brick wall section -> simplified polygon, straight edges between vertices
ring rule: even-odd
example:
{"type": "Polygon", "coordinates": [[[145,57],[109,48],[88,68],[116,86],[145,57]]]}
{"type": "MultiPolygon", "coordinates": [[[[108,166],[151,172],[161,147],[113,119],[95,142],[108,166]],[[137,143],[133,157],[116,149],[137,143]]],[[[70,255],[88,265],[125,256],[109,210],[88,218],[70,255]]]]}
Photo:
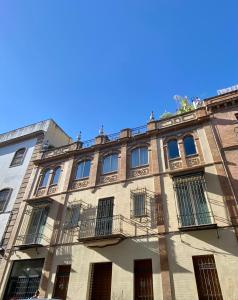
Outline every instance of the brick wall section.
{"type": "MultiPolygon", "coordinates": [[[[224,196],[223,197],[225,203],[231,220],[232,225],[237,226],[238,224],[238,210],[236,202],[230,183],[229,179],[226,172],[225,167],[221,162],[220,164],[216,164],[216,169],[218,177],[222,190],[224,196]]],[[[222,151],[221,147],[219,152],[215,139],[216,137],[219,147],[219,138],[215,131],[215,137],[213,134],[212,127],[208,125],[204,127],[211,150],[212,148],[212,153],[214,161],[219,161],[222,157],[222,151]]],[[[235,233],[238,240],[238,227],[235,227],[235,233]]]]}
{"type": "MultiPolygon", "coordinates": [[[[163,295],[163,300],[172,300],[171,283],[169,268],[168,254],[167,243],[166,237],[162,234],[163,235],[159,235],[159,249],[160,265],[162,285],[163,295]]],[[[164,218],[159,217],[164,215],[163,208],[163,203],[161,195],[161,186],[160,182],[161,178],[158,176],[154,176],[154,191],[157,196],[158,202],[158,210],[159,214],[158,219],[158,227],[159,233],[165,232],[165,227],[164,218]]],[[[153,138],[155,139],[151,139],[151,150],[150,161],[151,169],[153,174],[159,173],[158,152],[157,138],[153,138]]]]}

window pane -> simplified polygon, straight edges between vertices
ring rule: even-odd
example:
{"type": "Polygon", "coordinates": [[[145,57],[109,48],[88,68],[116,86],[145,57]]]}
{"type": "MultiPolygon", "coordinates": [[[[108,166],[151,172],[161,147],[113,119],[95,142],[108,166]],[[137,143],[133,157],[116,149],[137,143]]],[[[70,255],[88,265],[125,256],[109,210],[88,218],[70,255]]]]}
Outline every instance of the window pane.
{"type": "Polygon", "coordinates": [[[191,136],[187,136],[184,138],[184,142],[185,154],[188,155],[196,154],[196,149],[193,137],[191,136]]]}
{"type": "Polygon", "coordinates": [[[92,161],[88,160],[84,162],[84,168],[83,177],[89,177],[90,171],[91,162],[92,161]]]}
{"type": "Polygon", "coordinates": [[[135,149],[131,152],[131,166],[132,168],[135,167],[139,166],[139,148],[135,149]]]}
{"type": "Polygon", "coordinates": [[[25,155],[26,148],[22,148],[22,149],[17,150],[15,154],[11,163],[11,166],[14,166],[22,164],[24,157],[24,153],[25,155]]]}
{"type": "Polygon", "coordinates": [[[80,215],[80,205],[75,205],[71,207],[68,207],[66,213],[65,228],[71,228],[75,227],[79,225],[80,215]]]}
{"type": "Polygon", "coordinates": [[[168,150],[169,158],[172,159],[178,157],[179,157],[179,152],[178,147],[177,140],[170,140],[168,143],[168,150]]]}
{"type": "Polygon", "coordinates": [[[111,154],[111,171],[117,171],[118,169],[118,155],[117,154],[113,154],[112,156],[111,154]]]}
{"type": "Polygon", "coordinates": [[[50,170],[49,170],[45,171],[46,172],[42,175],[41,184],[40,182],[40,187],[44,187],[47,186],[48,181],[50,173],[50,170]]]}
{"type": "Polygon", "coordinates": [[[0,212],[4,211],[4,210],[6,203],[8,200],[10,193],[10,189],[5,189],[1,191],[0,192],[0,212]]]}
{"type": "Polygon", "coordinates": [[[59,179],[61,171],[61,169],[62,168],[58,167],[54,170],[53,181],[52,179],[52,184],[58,184],[59,179]]]}
{"type": "Polygon", "coordinates": [[[111,156],[108,156],[104,158],[103,161],[103,174],[110,172],[110,162],[111,156]]]}
{"type": "Polygon", "coordinates": [[[140,165],[144,165],[148,164],[148,151],[147,147],[142,147],[144,148],[140,148],[140,165]]]}
{"type": "Polygon", "coordinates": [[[78,164],[76,172],[76,179],[79,179],[83,177],[83,174],[84,162],[82,162],[78,164]]]}

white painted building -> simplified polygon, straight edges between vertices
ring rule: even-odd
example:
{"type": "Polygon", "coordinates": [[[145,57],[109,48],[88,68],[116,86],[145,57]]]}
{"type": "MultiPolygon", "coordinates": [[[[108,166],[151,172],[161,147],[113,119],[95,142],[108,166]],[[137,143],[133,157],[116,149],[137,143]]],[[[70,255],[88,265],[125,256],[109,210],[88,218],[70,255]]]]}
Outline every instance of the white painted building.
{"type": "Polygon", "coordinates": [[[46,120],[1,134],[0,135],[0,168],[1,172],[0,181],[0,241],[2,241],[7,224],[22,183],[30,162],[31,162],[33,153],[37,145],[40,150],[47,140],[50,146],[58,147],[70,143],[72,139],[52,120],[46,120]]]}

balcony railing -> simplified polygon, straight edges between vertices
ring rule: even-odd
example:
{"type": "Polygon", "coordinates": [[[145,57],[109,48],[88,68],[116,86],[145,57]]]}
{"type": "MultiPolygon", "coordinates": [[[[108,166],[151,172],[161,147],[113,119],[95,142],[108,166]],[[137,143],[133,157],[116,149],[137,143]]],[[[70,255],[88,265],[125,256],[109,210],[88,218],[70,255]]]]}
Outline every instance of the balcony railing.
{"type": "Polygon", "coordinates": [[[152,232],[152,229],[144,226],[121,215],[116,215],[112,217],[102,218],[98,218],[83,220],[81,221],[79,233],[79,240],[81,241],[86,240],[101,239],[117,237],[125,238],[131,236],[141,236],[153,233],[152,232]]]}
{"type": "Polygon", "coordinates": [[[19,235],[17,238],[15,245],[17,247],[22,249],[23,248],[41,247],[42,246],[47,242],[47,237],[40,233],[35,233],[33,234],[19,235]]]}

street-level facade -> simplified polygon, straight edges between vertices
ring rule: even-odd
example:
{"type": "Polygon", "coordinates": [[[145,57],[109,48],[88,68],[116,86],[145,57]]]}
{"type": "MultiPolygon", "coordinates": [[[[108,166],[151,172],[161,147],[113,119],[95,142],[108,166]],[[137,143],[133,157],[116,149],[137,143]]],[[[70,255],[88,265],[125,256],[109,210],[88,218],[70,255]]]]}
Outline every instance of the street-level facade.
{"type": "MultiPolygon", "coordinates": [[[[34,168],[20,207],[21,213],[15,225],[16,229],[11,248],[8,251],[7,262],[1,286],[1,295],[4,300],[31,297],[38,288],[42,297],[52,297],[62,299],[98,300],[121,299],[145,299],[149,300],[170,299],[237,299],[238,292],[237,277],[238,266],[237,223],[237,195],[232,186],[231,179],[227,174],[213,121],[212,101],[208,99],[198,108],[187,113],[158,121],[151,119],[147,126],[134,129],[125,129],[114,135],[107,135],[102,132],[94,140],[83,143],[79,141],[63,147],[43,151],[41,157],[34,161],[34,168]]],[[[220,106],[231,98],[233,103],[217,109],[232,109],[232,113],[238,113],[238,93],[213,97],[220,106]]],[[[237,135],[233,136],[237,144],[237,135]]]]}

